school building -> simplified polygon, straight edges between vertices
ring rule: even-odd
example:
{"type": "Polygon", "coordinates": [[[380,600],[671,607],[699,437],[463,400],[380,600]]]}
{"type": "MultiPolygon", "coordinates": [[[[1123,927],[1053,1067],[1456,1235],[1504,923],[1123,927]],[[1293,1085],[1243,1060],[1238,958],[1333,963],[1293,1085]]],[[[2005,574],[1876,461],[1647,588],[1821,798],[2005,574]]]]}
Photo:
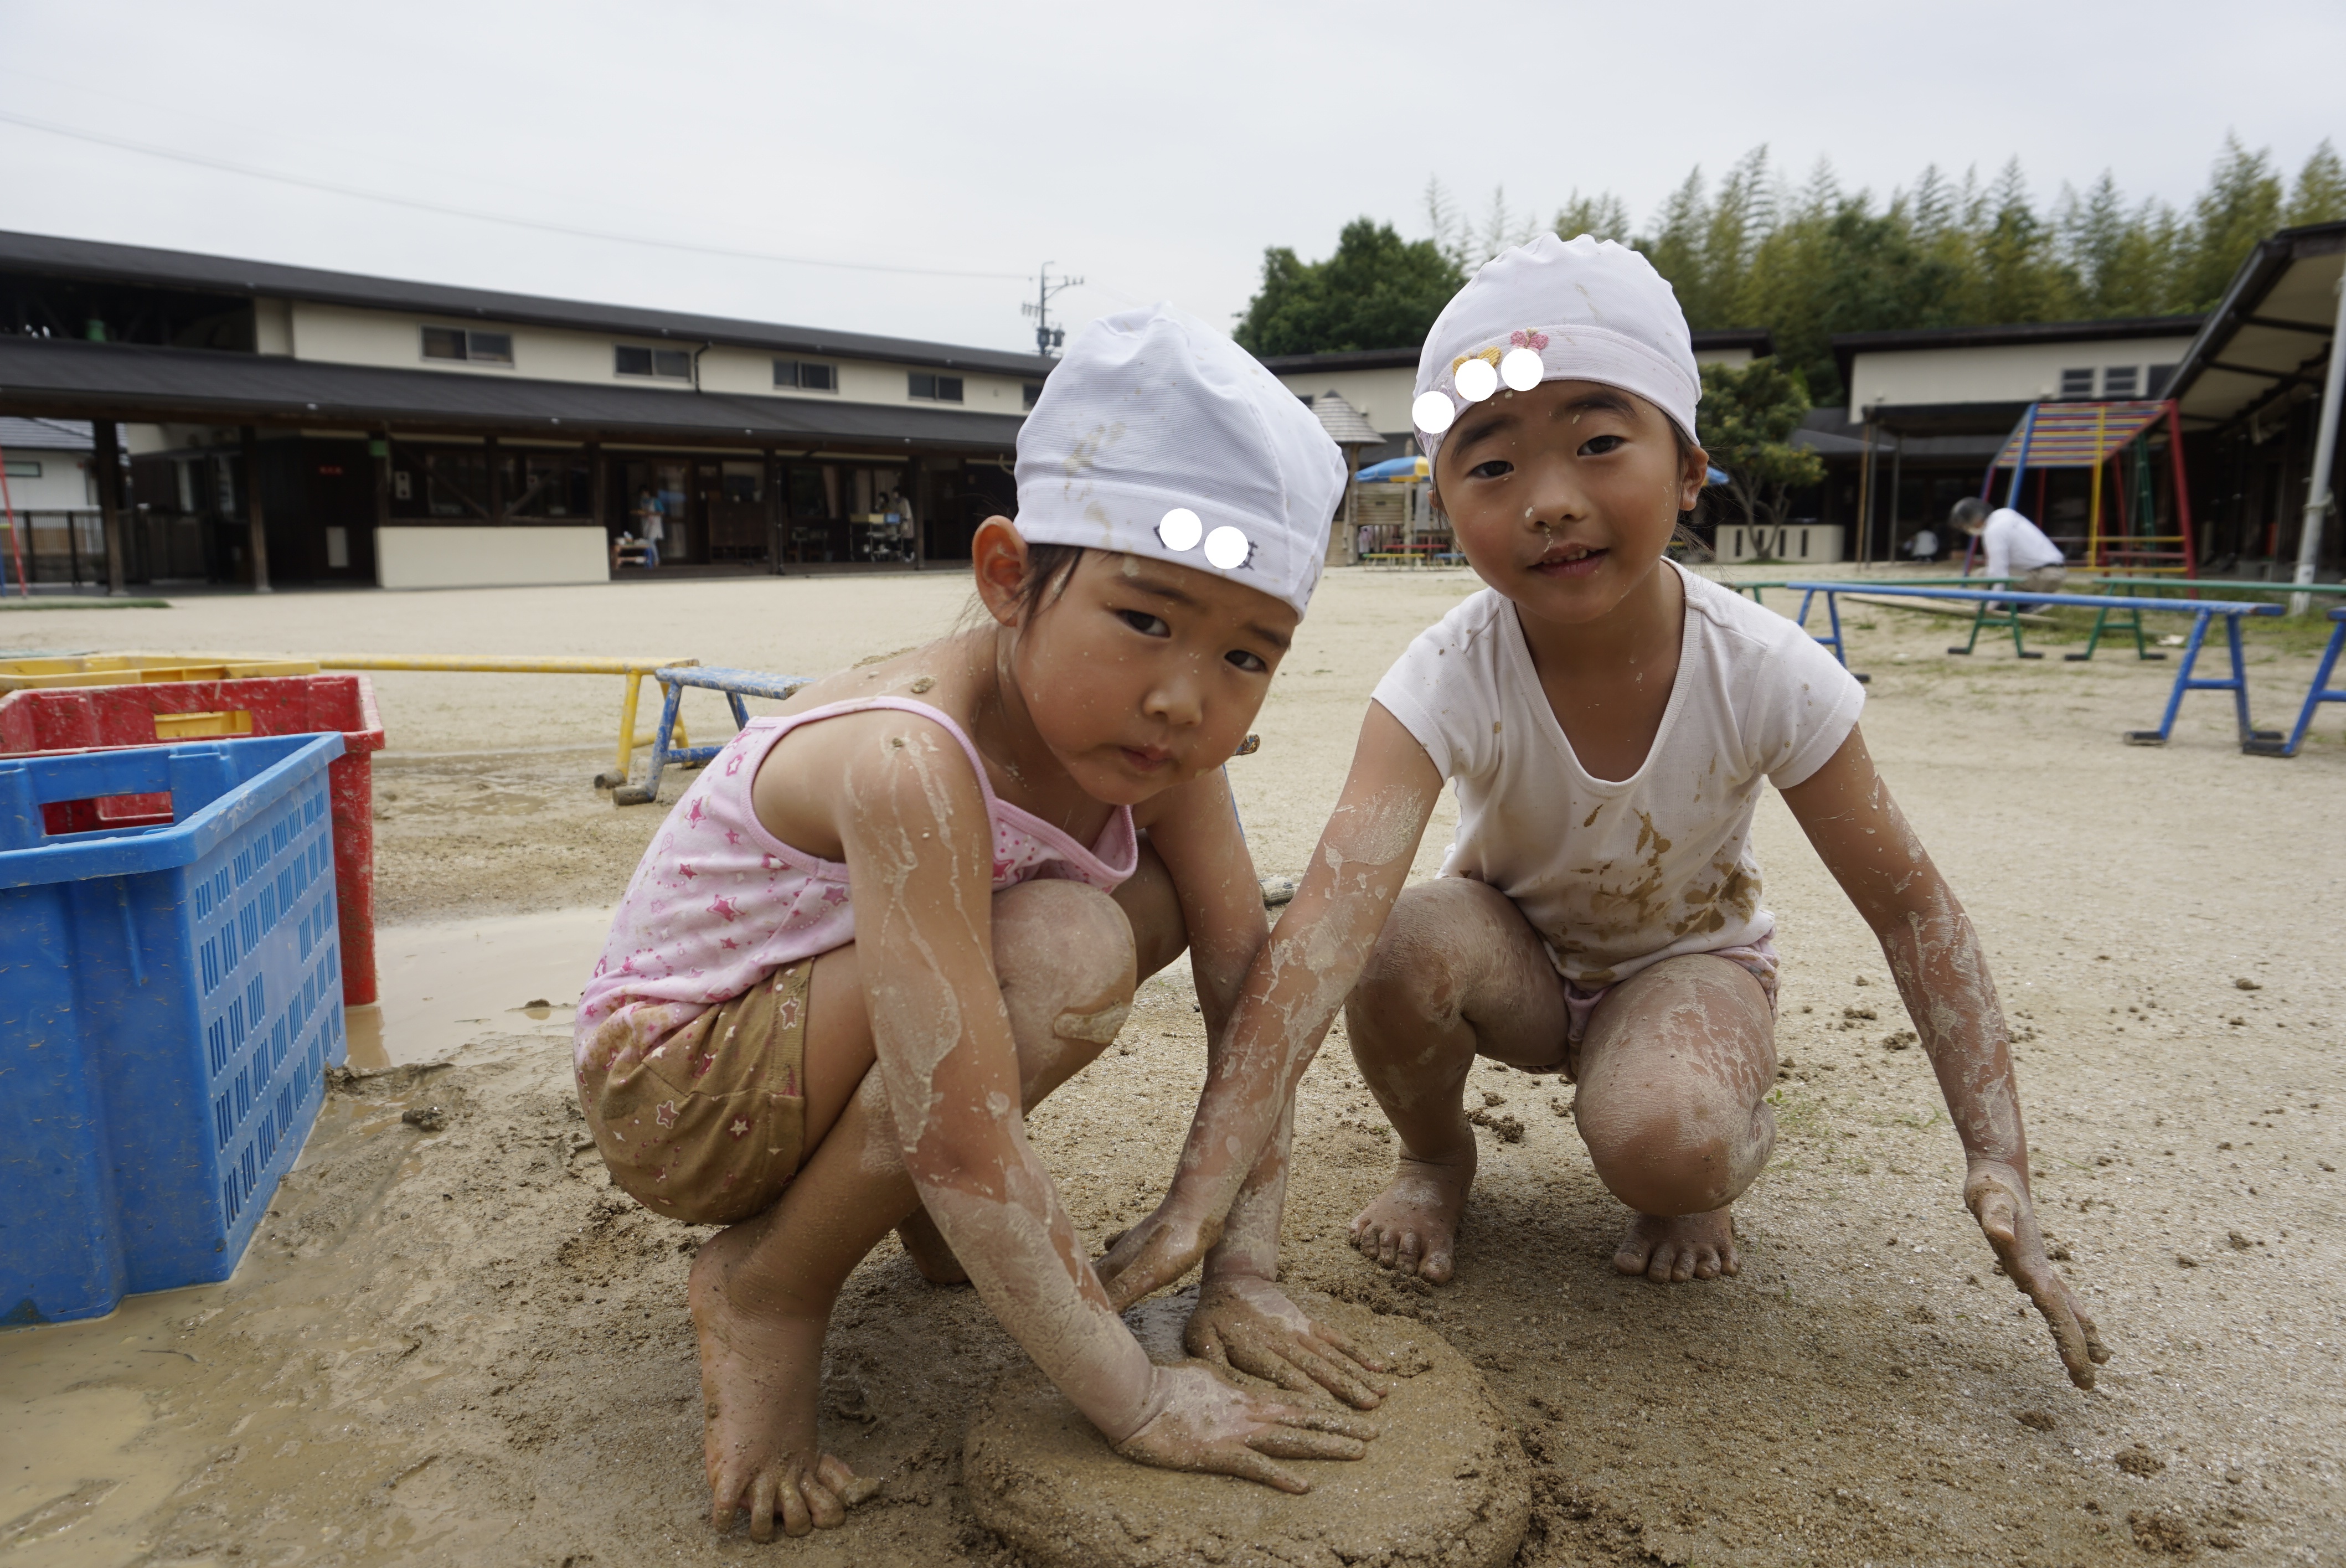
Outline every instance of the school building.
{"type": "Polygon", "coordinates": [[[117,584],[173,580],[342,582],[400,587],[589,582],[666,575],[873,570],[965,559],[974,524],[1010,502],[1015,436],[1052,362],[1030,354],[465,289],[91,241],[0,232],[0,416],[92,423],[87,453],[98,555],[117,584]],[[658,567],[615,566],[623,535],[658,535],[658,567]]]}

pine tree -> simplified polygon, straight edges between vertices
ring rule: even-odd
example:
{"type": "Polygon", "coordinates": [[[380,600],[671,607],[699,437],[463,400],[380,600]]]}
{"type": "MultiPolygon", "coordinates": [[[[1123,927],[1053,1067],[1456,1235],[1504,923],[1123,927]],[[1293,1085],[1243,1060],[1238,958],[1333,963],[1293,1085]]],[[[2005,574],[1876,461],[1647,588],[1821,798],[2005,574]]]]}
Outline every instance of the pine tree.
{"type": "Polygon", "coordinates": [[[2196,201],[2179,257],[2174,302],[2183,311],[2206,311],[2218,303],[2238,268],[2256,244],[2280,228],[2284,188],[2267,150],[2251,153],[2229,132],[2206,189],[2196,201]]]}
{"type": "Polygon", "coordinates": [[[2346,219],[2346,168],[2329,139],[2325,138],[2309,158],[2299,175],[2288,205],[2284,221],[2290,227],[2346,219]]]}

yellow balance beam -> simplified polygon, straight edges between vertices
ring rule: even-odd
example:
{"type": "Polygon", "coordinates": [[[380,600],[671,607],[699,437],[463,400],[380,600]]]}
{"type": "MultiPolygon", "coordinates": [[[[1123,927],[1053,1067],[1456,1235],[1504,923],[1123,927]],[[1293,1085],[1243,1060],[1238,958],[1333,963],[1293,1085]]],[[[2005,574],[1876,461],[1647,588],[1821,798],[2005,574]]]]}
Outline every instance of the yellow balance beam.
{"type": "MultiPolygon", "coordinates": [[[[615,765],[617,781],[623,783],[630,771],[633,750],[653,745],[654,736],[635,733],[641,680],[660,667],[698,665],[698,658],[665,657],[396,655],[334,653],[314,656],[299,669],[238,669],[239,674],[313,673],[319,669],[568,675],[617,675],[625,680],[615,765]]],[[[223,656],[189,656],[146,662],[188,664],[203,658],[218,664],[223,656]]],[[[685,728],[680,719],[671,744],[686,744],[685,728]]],[[[216,675],[173,678],[221,678],[216,675]]]]}

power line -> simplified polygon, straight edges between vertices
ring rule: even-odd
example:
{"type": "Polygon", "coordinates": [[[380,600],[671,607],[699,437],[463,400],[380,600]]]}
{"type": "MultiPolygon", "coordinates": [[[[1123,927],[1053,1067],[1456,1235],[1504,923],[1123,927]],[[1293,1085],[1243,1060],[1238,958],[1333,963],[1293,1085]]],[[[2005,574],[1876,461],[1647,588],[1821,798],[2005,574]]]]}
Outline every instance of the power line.
{"type": "Polygon", "coordinates": [[[568,237],[730,259],[844,270],[927,277],[1025,280],[1025,273],[927,268],[787,256],[567,226],[432,202],[275,171],[206,155],[167,148],[112,136],[79,129],[0,109],[0,121],[70,139],[267,181],[412,209],[568,237]]]}

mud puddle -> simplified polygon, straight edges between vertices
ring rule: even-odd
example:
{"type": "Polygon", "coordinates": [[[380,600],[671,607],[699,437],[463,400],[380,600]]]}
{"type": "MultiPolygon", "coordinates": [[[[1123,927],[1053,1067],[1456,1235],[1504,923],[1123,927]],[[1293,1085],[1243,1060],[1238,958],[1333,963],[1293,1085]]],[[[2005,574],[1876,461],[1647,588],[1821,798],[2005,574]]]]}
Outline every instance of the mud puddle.
{"type": "Polygon", "coordinates": [[[366,1071],[403,1064],[446,1060],[483,1034],[536,1033],[567,1037],[579,994],[610,926],[611,910],[586,908],[382,928],[377,936],[381,1003],[346,1009],[352,1069],[366,1071]]]}

